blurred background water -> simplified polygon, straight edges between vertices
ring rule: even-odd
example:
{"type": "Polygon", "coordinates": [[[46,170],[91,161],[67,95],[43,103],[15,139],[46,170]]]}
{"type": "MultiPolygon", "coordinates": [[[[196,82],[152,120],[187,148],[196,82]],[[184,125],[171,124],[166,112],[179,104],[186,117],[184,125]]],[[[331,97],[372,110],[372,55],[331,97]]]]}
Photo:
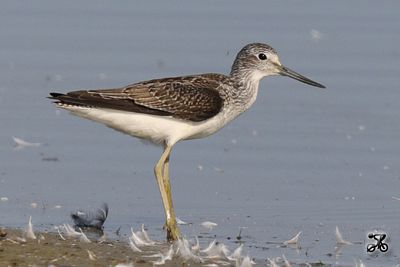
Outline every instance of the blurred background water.
{"type": "Polygon", "coordinates": [[[215,237],[233,247],[240,227],[244,227],[241,234],[247,252],[260,261],[285,254],[288,259],[297,262],[321,262],[335,264],[352,264],[360,258],[368,265],[393,265],[399,263],[400,241],[400,141],[400,93],[399,89],[400,65],[400,3],[396,1],[272,1],[135,2],[131,1],[2,1],[0,11],[0,222],[2,226],[24,227],[30,214],[35,224],[43,229],[70,221],[69,213],[80,208],[93,210],[106,201],[111,208],[106,230],[113,231],[121,226],[123,231],[146,224],[153,238],[162,240],[164,217],[160,197],[153,174],[153,167],[162,150],[113,131],[101,125],[71,116],[67,112],[57,110],[46,97],[51,90],[63,92],[84,88],[113,88],[148,79],[206,72],[228,73],[236,53],[248,42],[266,42],[277,50],[283,64],[327,86],[327,90],[316,89],[287,78],[271,77],[261,81],[258,100],[251,109],[212,137],[178,144],[172,154],[171,173],[175,207],[178,217],[194,225],[181,227],[188,238],[203,233],[199,223],[208,220],[219,224],[210,234],[202,234],[205,244],[215,237]],[[390,238],[390,253],[370,256],[366,253],[367,233],[375,229],[387,232],[390,238]],[[337,251],[334,229],[337,224],[346,238],[357,243],[337,251]],[[300,250],[282,247],[276,244],[293,236],[301,230],[300,250]],[[42,146],[15,150],[12,135],[31,142],[40,142],[42,146]]]}

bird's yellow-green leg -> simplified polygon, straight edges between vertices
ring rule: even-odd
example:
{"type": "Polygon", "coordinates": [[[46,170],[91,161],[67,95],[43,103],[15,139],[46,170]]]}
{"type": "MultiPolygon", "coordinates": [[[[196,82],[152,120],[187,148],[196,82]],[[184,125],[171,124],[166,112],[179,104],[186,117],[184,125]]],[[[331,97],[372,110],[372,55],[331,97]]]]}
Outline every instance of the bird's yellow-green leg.
{"type": "Polygon", "coordinates": [[[165,212],[166,218],[167,241],[172,241],[177,240],[180,236],[179,230],[178,230],[174,211],[173,209],[171,193],[168,170],[169,172],[169,155],[171,151],[172,147],[166,145],[163,153],[161,157],[155,167],[155,174],[159,187],[165,212]]]}
{"type": "Polygon", "coordinates": [[[180,236],[180,232],[176,222],[176,218],[173,206],[172,196],[171,185],[170,187],[169,167],[169,154],[164,164],[163,173],[163,177],[165,189],[171,213],[171,220],[166,222],[167,229],[170,229],[170,233],[174,240],[178,239],[180,236]]]}

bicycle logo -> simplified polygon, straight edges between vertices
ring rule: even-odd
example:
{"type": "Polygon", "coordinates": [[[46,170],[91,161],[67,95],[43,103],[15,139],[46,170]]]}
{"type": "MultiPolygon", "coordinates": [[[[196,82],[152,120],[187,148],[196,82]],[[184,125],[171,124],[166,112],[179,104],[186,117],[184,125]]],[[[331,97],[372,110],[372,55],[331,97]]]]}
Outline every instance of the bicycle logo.
{"type": "Polygon", "coordinates": [[[367,247],[367,252],[371,253],[378,249],[382,252],[387,252],[389,247],[388,244],[387,244],[383,242],[387,235],[383,233],[379,233],[373,234],[375,233],[369,233],[368,236],[369,239],[373,239],[377,241],[376,244],[368,244],[367,247]]]}

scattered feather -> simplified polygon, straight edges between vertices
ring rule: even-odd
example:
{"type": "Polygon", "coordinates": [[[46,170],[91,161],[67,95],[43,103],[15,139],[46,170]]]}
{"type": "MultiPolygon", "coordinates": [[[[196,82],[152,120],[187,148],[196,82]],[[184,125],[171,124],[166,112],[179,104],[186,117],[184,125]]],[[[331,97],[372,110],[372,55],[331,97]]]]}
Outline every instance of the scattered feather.
{"type": "Polygon", "coordinates": [[[115,267],[133,267],[135,266],[131,263],[126,263],[128,264],[122,263],[120,263],[114,266],[115,267]]]}
{"type": "Polygon", "coordinates": [[[398,197],[392,196],[393,199],[398,200],[400,201],[400,197],[398,197]]]}
{"type": "Polygon", "coordinates": [[[8,197],[2,197],[1,196],[0,201],[5,202],[9,200],[8,197]]]}
{"type": "Polygon", "coordinates": [[[279,266],[276,261],[276,258],[271,258],[273,259],[268,258],[267,259],[269,263],[268,265],[271,267],[279,267],[279,266]]]}
{"type": "Polygon", "coordinates": [[[239,266],[239,261],[241,260],[237,261],[237,262],[236,266],[239,267],[250,267],[256,263],[252,261],[249,256],[245,256],[241,261],[239,266]]]}
{"type": "Polygon", "coordinates": [[[204,221],[206,222],[201,222],[203,223],[199,224],[205,228],[210,231],[219,224],[209,221],[204,221]]]}
{"type": "Polygon", "coordinates": [[[236,248],[232,254],[227,258],[232,261],[237,261],[241,259],[241,255],[243,248],[243,244],[242,244],[237,248],[236,248]]]}
{"type": "MultiPolygon", "coordinates": [[[[359,260],[355,262],[355,266],[358,267],[366,267],[366,266],[362,261],[361,259],[357,259],[359,260]]],[[[397,266],[399,266],[398,264],[397,266]]]]}
{"type": "Polygon", "coordinates": [[[66,239],[61,233],[59,227],[56,228],[61,239],[65,241],[66,239]]]}
{"type": "Polygon", "coordinates": [[[388,170],[390,167],[388,165],[384,165],[383,168],[383,170],[388,170]]]}
{"type": "Polygon", "coordinates": [[[203,250],[201,250],[202,253],[206,253],[206,254],[215,246],[216,242],[216,240],[213,240],[208,246],[208,247],[203,250]]]}
{"type": "Polygon", "coordinates": [[[86,251],[87,251],[89,258],[89,259],[93,261],[97,260],[97,256],[91,251],[87,249],[86,251]]]}
{"type": "Polygon", "coordinates": [[[180,218],[176,217],[176,221],[178,225],[187,225],[191,223],[186,222],[181,220],[180,218]]]}
{"type": "Polygon", "coordinates": [[[141,231],[135,232],[134,233],[133,228],[131,228],[131,232],[132,234],[131,239],[134,244],[138,247],[145,246],[149,246],[154,245],[157,243],[150,239],[147,233],[144,228],[144,225],[142,225],[142,227],[141,231]]]}
{"type": "Polygon", "coordinates": [[[141,233],[142,239],[146,242],[147,242],[148,245],[153,245],[157,243],[155,242],[149,238],[147,231],[145,231],[144,223],[143,225],[142,223],[141,229],[141,233]]]}
{"type": "Polygon", "coordinates": [[[299,238],[302,232],[301,231],[297,233],[294,237],[289,240],[283,242],[283,244],[287,245],[292,244],[298,244],[299,238]]]}
{"type": "Polygon", "coordinates": [[[141,250],[137,247],[132,239],[132,237],[129,237],[129,245],[132,250],[132,251],[137,252],[142,252],[142,250],[141,250]]]}
{"type": "Polygon", "coordinates": [[[167,260],[172,260],[173,254],[174,254],[173,245],[171,245],[169,250],[165,253],[167,254],[157,253],[159,254],[155,254],[161,258],[157,261],[153,261],[153,264],[156,265],[164,265],[167,260]]]}
{"type": "Polygon", "coordinates": [[[190,248],[189,242],[185,239],[184,238],[176,241],[177,251],[176,250],[177,255],[181,257],[185,260],[191,260],[198,263],[202,263],[203,261],[203,259],[197,255],[194,254],[190,248]]]}
{"type": "Polygon", "coordinates": [[[91,243],[90,239],[87,238],[87,237],[83,232],[81,228],[79,228],[81,235],[79,237],[80,241],[86,243],[91,243]]]}
{"type": "Polygon", "coordinates": [[[28,225],[26,231],[26,237],[29,239],[35,239],[33,240],[37,239],[36,236],[33,231],[32,219],[30,215],[28,225]]]}
{"type": "MultiPolygon", "coordinates": [[[[72,226],[68,224],[64,224],[62,227],[64,230],[67,237],[70,237],[79,238],[80,241],[86,243],[91,243],[90,239],[84,234],[81,228],[79,228],[79,232],[75,230],[72,226]]],[[[59,233],[61,238],[64,240],[66,239],[59,233]]]]}
{"type": "Polygon", "coordinates": [[[317,42],[319,41],[323,38],[323,34],[319,31],[315,29],[311,29],[313,30],[310,30],[311,39],[317,42]]]}
{"type": "Polygon", "coordinates": [[[15,150],[18,150],[23,149],[27,147],[37,147],[41,146],[41,143],[32,143],[24,140],[20,138],[15,137],[13,136],[12,138],[15,143],[15,147],[14,145],[15,150]]]}
{"type": "Polygon", "coordinates": [[[229,250],[224,244],[216,242],[216,240],[213,240],[208,246],[207,248],[201,251],[204,254],[206,254],[205,258],[212,259],[228,259],[227,255],[229,254],[229,250]]]}
{"type": "Polygon", "coordinates": [[[291,264],[290,263],[287,259],[285,255],[283,253],[282,257],[284,261],[285,266],[287,267],[291,267],[291,264]]]}
{"type": "Polygon", "coordinates": [[[133,228],[131,228],[132,237],[131,235],[130,239],[134,242],[135,245],[139,247],[141,246],[145,246],[148,244],[138,236],[133,230],[133,228]]]}
{"type": "Polygon", "coordinates": [[[80,237],[81,233],[77,232],[72,226],[68,224],[64,224],[63,227],[65,231],[65,234],[69,237],[80,237]]]}
{"type": "Polygon", "coordinates": [[[197,236],[195,236],[196,244],[195,244],[191,246],[191,250],[196,253],[200,252],[201,247],[200,249],[200,247],[199,240],[197,236]]]}
{"type": "Polygon", "coordinates": [[[337,244],[352,245],[353,243],[344,239],[340,231],[339,230],[338,226],[336,226],[336,230],[335,233],[337,244]]]}

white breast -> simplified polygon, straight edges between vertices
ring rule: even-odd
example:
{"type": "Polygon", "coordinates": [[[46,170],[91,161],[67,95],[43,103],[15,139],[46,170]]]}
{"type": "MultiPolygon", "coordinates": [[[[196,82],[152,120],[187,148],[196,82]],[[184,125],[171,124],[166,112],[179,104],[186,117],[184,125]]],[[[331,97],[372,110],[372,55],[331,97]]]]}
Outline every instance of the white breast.
{"type": "Polygon", "coordinates": [[[225,111],[221,112],[212,118],[201,122],[193,122],[176,119],[171,117],[151,115],[124,111],[109,109],[86,107],[59,104],[59,107],[68,110],[74,115],[98,122],[116,130],[132,136],[145,139],[157,144],[161,144],[165,143],[172,145],[180,140],[201,138],[214,133],[223,127],[227,123],[235,117],[231,112],[225,111]]]}

